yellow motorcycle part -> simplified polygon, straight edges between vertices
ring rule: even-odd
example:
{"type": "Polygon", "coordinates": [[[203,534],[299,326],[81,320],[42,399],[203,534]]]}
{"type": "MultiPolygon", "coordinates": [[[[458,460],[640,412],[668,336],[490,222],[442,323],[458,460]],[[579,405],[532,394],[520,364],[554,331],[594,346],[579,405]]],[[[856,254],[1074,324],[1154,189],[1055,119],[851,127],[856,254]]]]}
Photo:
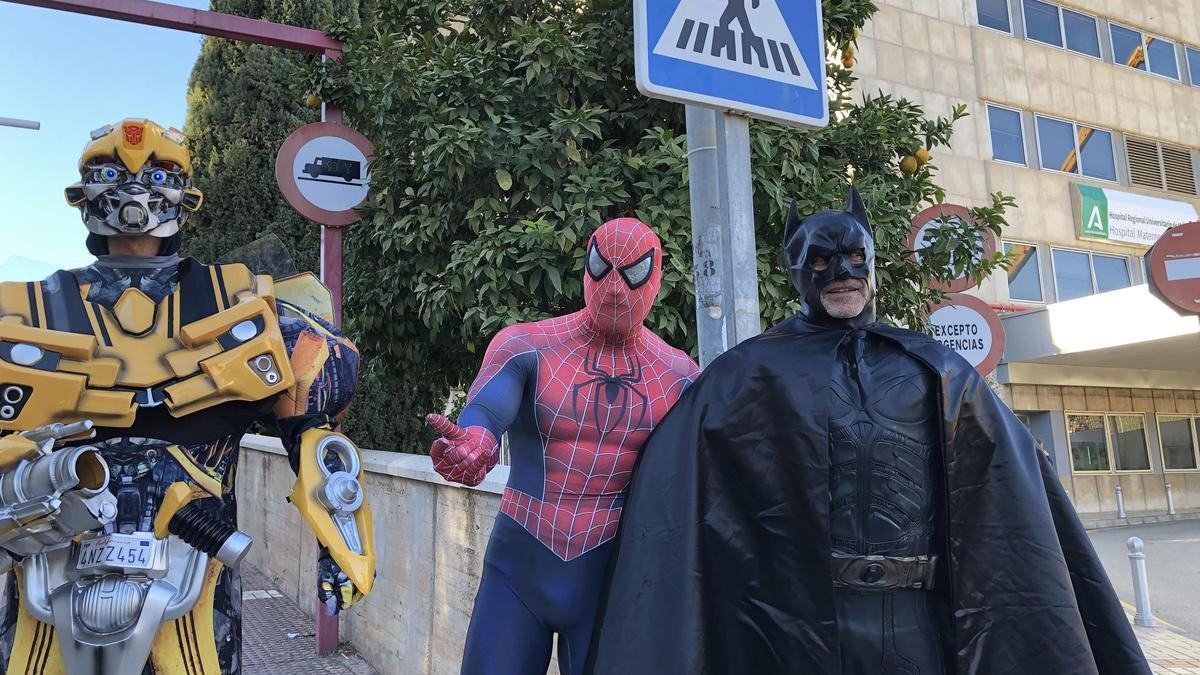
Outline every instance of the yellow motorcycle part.
{"type": "Polygon", "coordinates": [[[20,435],[13,434],[0,438],[0,470],[5,470],[23,460],[31,458],[39,453],[39,448],[38,444],[20,435]]]}
{"type": "MultiPolygon", "coordinates": [[[[319,444],[332,435],[353,449],[357,460],[358,448],[343,435],[322,428],[313,428],[304,432],[301,436],[297,477],[289,498],[322,544],[359,591],[364,595],[370,592],[374,582],[376,559],[371,512],[365,498],[353,515],[362,553],[357,553],[349,546],[335,523],[330,511],[317,496],[325,485],[330,473],[319,456],[319,444]]],[[[357,461],[358,472],[353,477],[361,482],[361,461],[357,461]]]]}
{"type": "Polygon", "coordinates": [[[210,496],[205,490],[180,481],[172,484],[166,491],[153,522],[153,530],[156,537],[163,540],[168,537],[170,533],[168,527],[170,521],[178,511],[193,500],[210,496]]]}
{"type": "Polygon", "coordinates": [[[210,560],[199,599],[190,612],[181,618],[161,624],[152,647],[149,659],[155,673],[163,675],[221,675],[213,622],[215,592],[223,565],[218,560],[210,560]]]}
{"type": "MultiPolygon", "coordinates": [[[[18,594],[17,624],[7,668],[6,675],[65,675],[65,668],[57,642],[56,629],[51,625],[39,622],[26,609],[23,597],[18,594]]],[[[21,567],[15,567],[9,579],[9,583],[15,583],[19,589],[23,586],[21,567]]]]}

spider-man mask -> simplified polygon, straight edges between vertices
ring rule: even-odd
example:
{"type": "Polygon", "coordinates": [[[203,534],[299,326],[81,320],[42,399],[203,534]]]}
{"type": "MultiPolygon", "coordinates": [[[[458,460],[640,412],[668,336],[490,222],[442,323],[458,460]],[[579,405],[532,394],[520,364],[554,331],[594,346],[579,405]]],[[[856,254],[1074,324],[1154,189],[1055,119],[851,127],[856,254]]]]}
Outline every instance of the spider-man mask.
{"type": "Polygon", "coordinates": [[[659,239],[645,224],[634,218],[618,218],[601,225],[589,240],[585,261],[584,289],[586,309],[595,328],[604,334],[617,337],[630,335],[640,327],[647,316],[660,289],[662,248],[659,239]]]}

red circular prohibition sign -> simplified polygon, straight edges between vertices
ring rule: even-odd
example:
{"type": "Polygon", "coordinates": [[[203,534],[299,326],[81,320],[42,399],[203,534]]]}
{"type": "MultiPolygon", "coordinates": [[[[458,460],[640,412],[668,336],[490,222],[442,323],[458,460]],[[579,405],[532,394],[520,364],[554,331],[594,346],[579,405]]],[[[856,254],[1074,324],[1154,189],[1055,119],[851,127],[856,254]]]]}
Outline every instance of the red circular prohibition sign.
{"type": "Polygon", "coordinates": [[[301,215],[312,221],[329,226],[338,227],[350,225],[359,219],[359,215],[353,208],[342,211],[331,211],[318,207],[310,202],[299,192],[291,172],[294,160],[304,144],[315,138],[325,136],[333,136],[341,138],[355,146],[369,161],[373,160],[373,144],[359,132],[347,126],[330,122],[318,122],[302,126],[287,137],[281,146],[276,158],[275,173],[278,186],[288,204],[301,215]]]}
{"type": "Polygon", "coordinates": [[[1200,222],[1190,222],[1170,228],[1163,233],[1148,253],[1148,262],[1151,288],[1162,299],[1183,314],[1200,314],[1200,222]]]}

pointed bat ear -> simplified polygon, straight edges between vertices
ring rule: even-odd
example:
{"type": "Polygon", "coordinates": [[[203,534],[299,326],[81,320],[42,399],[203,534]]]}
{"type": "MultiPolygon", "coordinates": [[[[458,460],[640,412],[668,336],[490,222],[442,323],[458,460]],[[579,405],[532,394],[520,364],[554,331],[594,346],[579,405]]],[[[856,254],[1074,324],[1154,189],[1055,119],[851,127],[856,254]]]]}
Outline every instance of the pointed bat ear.
{"type": "Polygon", "coordinates": [[[788,214],[785,224],[784,242],[785,248],[790,241],[801,223],[801,219],[798,214],[797,209],[797,203],[794,197],[790,203],[788,214]]]}
{"type": "Polygon", "coordinates": [[[849,190],[848,203],[846,210],[849,213],[857,220],[873,235],[873,231],[869,219],[864,203],[856,188],[852,185],[849,190]]]}

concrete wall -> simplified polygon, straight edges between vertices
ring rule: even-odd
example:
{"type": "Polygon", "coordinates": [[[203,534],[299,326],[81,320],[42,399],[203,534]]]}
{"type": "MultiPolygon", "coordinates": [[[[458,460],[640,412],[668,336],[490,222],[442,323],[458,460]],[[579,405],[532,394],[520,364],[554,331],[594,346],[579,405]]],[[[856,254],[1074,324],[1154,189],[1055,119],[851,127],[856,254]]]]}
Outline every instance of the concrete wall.
{"type": "MultiPolygon", "coordinates": [[[[343,639],[349,639],[382,675],[457,675],[470,614],[488,539],[508,475],[508,467],[497,467],[479,488],[450,485],[434,472],[427,456],[365,450],[363,454],[365,476],[364,485],[373,511],[378,559],[376,585],[370,596],[346,614],[341,623],[343,639]]],[[[246,560],[267,574],[281,589],[309,613],[314,609],[316,540],[287,499],[294,478],[278,440],[250,435],[244,442],[237,487],[240,527],[256,540],[246,560]]]]}

